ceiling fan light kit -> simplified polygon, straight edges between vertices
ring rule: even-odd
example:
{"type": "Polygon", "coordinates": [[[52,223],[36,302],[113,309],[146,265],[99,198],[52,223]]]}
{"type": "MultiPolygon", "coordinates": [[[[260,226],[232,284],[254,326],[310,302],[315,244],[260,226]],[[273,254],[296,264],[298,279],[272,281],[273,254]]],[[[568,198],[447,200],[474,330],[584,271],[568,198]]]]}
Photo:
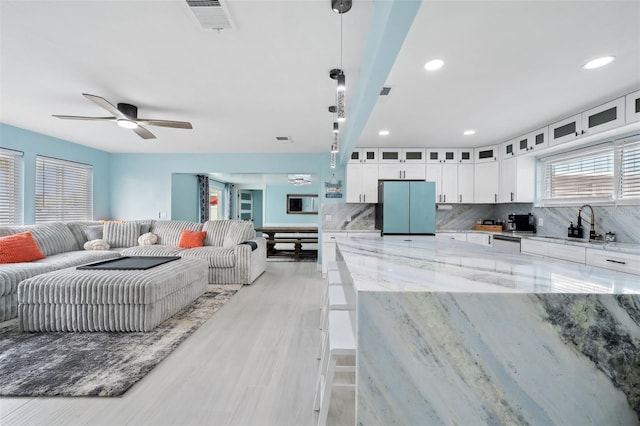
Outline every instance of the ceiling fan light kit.
{"type": "Polygon", "coordinates": [[[138,118],[137,114],[138,108],[132,104],[124,103],[118,103],[116,107],[105,99],[99,96],[83,93],[83,96],[113,115],[110,117],[93,117],[79,116],[53,115],[53,117],[64,119],[84,120],[105,121],[113,121],[121,127],[132,130],[139,136],[144,139],[156,139],[155,135],[141,125],[146,125],[175,128],[184,129],[192,129],[192,125],[188,122],[152,119],[138,118]]]}

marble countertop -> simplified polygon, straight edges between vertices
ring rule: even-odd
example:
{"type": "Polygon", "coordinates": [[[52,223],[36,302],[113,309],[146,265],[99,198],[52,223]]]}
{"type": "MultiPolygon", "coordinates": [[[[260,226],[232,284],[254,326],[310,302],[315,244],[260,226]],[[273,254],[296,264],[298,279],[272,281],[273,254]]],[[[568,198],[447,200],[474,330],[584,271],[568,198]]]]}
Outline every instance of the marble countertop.
{"type": "Polygon", "coordinates": [[[501,252],[487,247],[454,240],[419,236],[386,236],[377,239],[352,237],[336,239],[339,252],[348,268],[355,287],[359,291],[415,291],[483,293],[609,293],[622,294],[627,293],[640,294],[640,277],[634,275],[568,262],[513,253],[501,252]]]}
{"type": "Polygon", "coordinates": [[[381,231],[378,229],[343,229],[345,228],[339,229],[327,229],[323,228],[322,231],[324,233],[375,233],[380,234],[381,231]]]}

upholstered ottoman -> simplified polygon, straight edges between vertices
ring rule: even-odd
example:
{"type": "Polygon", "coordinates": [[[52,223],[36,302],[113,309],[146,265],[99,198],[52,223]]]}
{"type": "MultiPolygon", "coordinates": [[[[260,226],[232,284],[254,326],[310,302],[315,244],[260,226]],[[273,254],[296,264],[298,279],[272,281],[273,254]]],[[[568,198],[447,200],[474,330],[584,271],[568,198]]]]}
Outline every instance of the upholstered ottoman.
{"type": "Polygon", "coordinates": [[[178,259],[144,270],[81,270],[74,267],[46,273],[21,281],[18,286],[18,317],[20,330],[31,332],[64,331],[84,332],[107,331],[133,332],[138,331],[149,331],[203,294],[208,286],[208,266],[206,262],[194,259],[178,259]]]}

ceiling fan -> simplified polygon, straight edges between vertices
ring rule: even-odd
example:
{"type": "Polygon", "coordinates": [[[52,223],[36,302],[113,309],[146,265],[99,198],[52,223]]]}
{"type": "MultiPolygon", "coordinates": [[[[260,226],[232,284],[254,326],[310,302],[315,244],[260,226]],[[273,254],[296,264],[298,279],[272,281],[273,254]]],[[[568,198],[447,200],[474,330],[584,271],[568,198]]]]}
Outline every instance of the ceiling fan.
{"type": "Polygon", "coordinates": [[[133,105],[125,103],[118,103],[117,107],[113,105],[105,99],[99,96],[83,93],[86,98],[108,111],[113,116],[103,117],[91,117],[63,115],[51,115],[54,117],[62,119],[85,120],[108,121],[116,122],[121,127],[133,130],[137,134],[144,139],[152,139],[157,137],[143,126],[147,125],[176,128],[185,129],[193,129],[190,122],[149,119],[141,118],[137,118],[137,107],[133,105]]]}

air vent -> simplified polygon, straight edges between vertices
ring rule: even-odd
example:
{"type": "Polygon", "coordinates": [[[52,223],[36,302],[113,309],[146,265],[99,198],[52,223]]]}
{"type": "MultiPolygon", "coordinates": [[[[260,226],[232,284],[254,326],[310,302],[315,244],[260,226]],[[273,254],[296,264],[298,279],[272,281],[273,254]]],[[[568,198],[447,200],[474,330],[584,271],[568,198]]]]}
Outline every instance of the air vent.
{"type": "Polygon", "coordinates": [[[391,88],[389,87],[383,87],[380,93],[381,96],[385,96],[389,95],[391,88]]]}
{"type": "Polygon", "coordinates": [[[277,135],[276,140],[282,143],[291,143],[293,142],[292,139],[286,136],[278,136],[277,135]]]}
{"type": "Polygon", "coordinates": [[[232,25],[228,15],[225,9],[219,0],[186,0],[186,2],[203,29],[212,30],[219,30],[232,28],[232,25]]]}

